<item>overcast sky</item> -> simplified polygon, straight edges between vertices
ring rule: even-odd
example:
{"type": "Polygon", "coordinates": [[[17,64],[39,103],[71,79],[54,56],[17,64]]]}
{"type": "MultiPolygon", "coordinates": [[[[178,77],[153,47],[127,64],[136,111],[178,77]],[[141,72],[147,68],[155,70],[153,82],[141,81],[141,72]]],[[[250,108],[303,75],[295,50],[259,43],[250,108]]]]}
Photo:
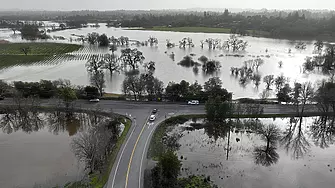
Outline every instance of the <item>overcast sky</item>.
{"type": "Polygon", "coordinates": [[[46,10],[105,10],[128,9],[174,9],[197,8],[245,8],[260,9],[262,8],[273,9],[335,9],[335,0],[279,0],[275,1],[271,0],[0,0],[1,4],[0,9],[46,10]]]}

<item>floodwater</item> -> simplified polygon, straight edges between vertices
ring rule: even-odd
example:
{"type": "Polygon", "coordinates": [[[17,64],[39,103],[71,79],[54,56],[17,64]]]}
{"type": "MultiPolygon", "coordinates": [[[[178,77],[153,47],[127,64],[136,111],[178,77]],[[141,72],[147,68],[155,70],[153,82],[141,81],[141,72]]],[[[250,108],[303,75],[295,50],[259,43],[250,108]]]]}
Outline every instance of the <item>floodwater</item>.
{"type": "MultiPolygon", "coordinates": [[[[73,152],[71,145],[72,139],[81,133],[85,131],[95,122],[89,114],[75,113],[71,118],[66,118],[65,114],[57,112],[51,113],[38,113],[36,114],[29,112],[27,116],[21,117],[16,114],[1,114],[0,117],[0,167],[0,188],[21,188],[62,186],[66,183],[81,180],[85,174],[85,164],[77,159],[73,152]]],[[[100,118],[96,120],[99,121],[104,118],[100,118]]]]}
{"type": "MultiPolygon", "coordinates": [[[[49,41],[56,42],[69,42],[71,34],[82,35],[86,35],[92,32],[104,33],[111,37],[127,36],[130,40],[146,41],[151,36],[156,37],[159,42],[158,46],[153,47],[147,46],[137,48],[145,54],[145,62],[153,61],[156,62],[156,69],[154,75],[164,82],[166,86],[170,81],[179,82],[183,79],[190,82],[197,81],[202,84],[212,76],[216,76],[220,77],[225,88],[234,93],[234,98],[245,97],[259,97],[259,95],[265,87],[263,83],[257,88],[251,83],[245,87],[241,87],[238,80],[230,74],[230,67],[240,67],[244,65],[244,61],[256,58],[258,56],[265,60],[264,65],[259,68],[259,73],[263,76],[271,74],[276,75],[283,75],[290,78],[290,82],[299,81],[314,81],[323,78],[319,75],[311,74],[310,75],[302,74],[302,65],[306,56],[312,56],[313,46],[313,41],[304,41],[308,44],[306,50],[296,50],[295,45],[300,41],[295,41],[265,38],[243,37],[243,40],[248,41],[249,45],[245,52],[239,52],[245,57],[238,57],[226,56],[229,52],[221,50],[211,50],[205,45],[204,49],[200,49],[200,41],[209,38],[217,38],[223,41],[229,37],[229,34],[182,33],[178,32],[143,31],[131,30],[127,30],[119,28],[107,28],[104,24],[100,24],[100,28],[85,28],[61,31],[50,33],[51,36],[62,36],[67,39],[64,41],[49,41]],[[192,58],[196,60],[203,55],[221,62],[222,68],[214,75],[205,75],[200,71],[196,75],[191,68],[182,67],[177,64],[183,57],[190,54],[196,55],[192,58]],[[183,37],[191,37],[196,47],[181,49],[178,46],[167,50],[166,43],[167,38],[177,44],[183,37]],[[175,55],[175,62],[168,56],[173,52],[175,55]],[[279,60],[283,62],[281,69],[278,64],[279,60]],[[292,54],[288,53],[289,49],[292,49],[292,54]]],[[[44,79],[54,80],[59,78],[68,79],[74,84],[81,85],[85,85],[89,84],[89,78],[85,67],[86,59],[80,60],[62,60],[50,63],[38,63],[37,65],[21,66],[17,66],[0,70],[0,78],[9,81],[19,80],[30,81],[37,81],[44,79]]],[[[113,74],[111,77],[106,70],[106,92],[122,93],[121,86],[125,74],[113,74]]],[[[99,49],[95,47],[86,46],[85,48],[74,53],[84,55],[98,53],[108,53],[108,49],[99,49]]],[[[18,42],[22,40],[17,34],[13,38],[12,31],[11,30],[0,30],[0,39],[5,39],[14,42],[18,42]]],[[[140,67],[143,73],[145,68],[140,67]]],[[[120,54],[120,48],[117,53],[120,54]]]]}
{"type": "MultiPolygon", "coordinates": [[[[187,176],[192,174],[209,176],[212,181],[220,187],[239,188],[249,188],[253,187],[262,188],[284,188],[293,187],[314,188],[318,187],[327,188],[333,188],[335,181],[335,167],[334,124],[324,118],[316,117],[311,118],[303,118],[300,125],[300,119],[261,119],[260,122],[267,126],[272,123],[278,128],[279,138],[273,142],[274,146],[266,154],[264,149],[267,143],[253,128],[256,122],[248,120],[243,124],[251,126],[232,126],[230,131],[220,128],[216,129],[212,127],[192,128],[192,121],[187,122],[174,128],[169,134],[174,133],[178,133],[180,137],[179,140],[180,147],[177,153],[182,162],[182,175],[187,176]],[[264,148],[260,150],[258,148],[264,148]]],[[[196,122],[201,124],[204,120],[197,120],[196,122]]]]}

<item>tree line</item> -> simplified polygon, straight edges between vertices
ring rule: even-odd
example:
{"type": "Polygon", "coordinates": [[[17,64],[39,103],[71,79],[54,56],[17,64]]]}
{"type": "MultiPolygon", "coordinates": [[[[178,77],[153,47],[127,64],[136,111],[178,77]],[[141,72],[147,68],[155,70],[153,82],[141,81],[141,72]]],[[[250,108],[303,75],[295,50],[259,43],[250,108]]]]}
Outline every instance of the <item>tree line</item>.
{"type": "Polygon", "coordinates": [[[224,13],[214,12],[206,12],[202,15],[196,14],[179,13],[179,14],[164,15],[142,14],[134,16],[129,19],[121,20],[122,26],[125,27],[144,27],[149,28],[155,26],[178,27],[210,27],[227,28],[231,29],[231,32],[243,35],[257,35],[259,31],[264,31],[269,33],[268,36],[278,38],[316,38],[322,35],[331,36],[335,31],[335,16],[325,19],[314,19],[308,18],[302,13],[297,11],[290,13],[286,16],[281,15],[268,17],[259,15],[246,16],[239,14],[231,14],[227,9],[224,13]]]}

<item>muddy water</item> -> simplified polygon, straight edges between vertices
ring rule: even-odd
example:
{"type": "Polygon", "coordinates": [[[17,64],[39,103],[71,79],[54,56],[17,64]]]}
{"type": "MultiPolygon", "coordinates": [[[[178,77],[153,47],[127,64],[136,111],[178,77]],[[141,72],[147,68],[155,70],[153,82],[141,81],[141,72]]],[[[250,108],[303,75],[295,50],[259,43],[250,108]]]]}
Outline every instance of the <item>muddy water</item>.
{"type": "MultiPolygon", "coordinates": [[[[197,81],[202,84],[213,76],[219,76],[223,81],[223,86],[234,93],[234,98],[245,97],[258,97],[264,88],[264,84],[260,85],[258,89],[252,84],[242,87],[239,85],[239,81],[230,75],[230,67],[242,67],[244,61],[255,58],[258,56],[265,60],[264,65],[259,68],[259,73],[263,76],[270,74],[279,75],[283,74],[284,76],[289,77],[291,82],[298,81],[314,81],[322,78],[317,75],[308,75],[302,74],[302,65],[306,56],[311,56],[313,49],[313,41],[307,41],[307,49],[301,51],[294,48],[298,41],[283,40],[263,38],[244,37],[243,40],[248,41],[249,45],[246,51],[239,54],[245,57],[238,57],[226,56],[229,52],[221,50],[209,50],[207,46],[202,49],[200,47],[200,41],[209,38],[217,38],[225,41],[229,36],[228,34],[183,33],[177,32],[169,32],[147,31],[126,30],[119,28],[107,28],[104,24],[100,24],[101,28],[84,28],[71,30],[67,30],[50,33],[53,36],[62,36],[67,39],[64,41],[54,41],[50,40],[50,42],[69,42],[70,37],[75,38],[70,34],[85,35],[92,32],[104,33],[108,35],[117,37],[126,36],[133,40],[146,41],[149,36],[157,37],[159,43],[157,47],[139,47],[146,58],[145,62],[156,61],[156,70],[154,75],[161,79],[166,86],[170,81],[179,82],[183,79],[190,82],[197,81]],[[194,58],[195,60],[204,55],[211,59],[217,60],[221,62],[222,67],[219,72],[214,75],[205,75],[200,71],[196,75],[191,68],[182,67],[177,64],[184,56],[191,54],[195,54],[194,58]],[[185,37],[191,37],[195,45],[194,48],[181,49],[177,47],[169,49],[166,48],[166,39],[170,39],[172,43],[176,43],[185,37]],[[175,62],[168,56],[173,52],[175,55],[175,62]],[[283,66],[279,69],[278,62],[283,60],[283,66]],[[288,49],[292,49],[292,54],[288,53],[288,49]]],[[[81,85],[85,85],[89,84],[89,80],[85,65],[88,59],[70,60],[60,60],[53,63],[47,62],[29,66],[16,66],[4,70],[0,70],[0,78],[9,81],[19,80],[28,81],[38,81],[41,79],[49,79],[53,80],[61,78],[71,80],[73,84],[81,85]]],[[[121,86],[125,74],[115,74],[111,76],[106,71],[106,92],[122,93],[121,86]]],[[[85,49],[75,53],[83,56],[95,53],[108,53],[108,49],[98,49],[95,47],[86,46],[85,49]]],[[[16,42],[21,41],[20,36],[12,35],[12,30],[0,30],[0,39],[4,39],[16,42]]],[[[141,72],[146,71],[141,66],[141,72]]],[[[117,53],[120,54],[121,47],[117,53]]],[[[130,46],[134,48],[137,46],[130,46]]]]}
{"type": "Polygon", "coordinates": [[[211,180],[220,187],[239,188],[281,188],[296,187],[313,188],[317,187],[328,188],[333,188],[335,183],[335,158],[334,133],[333,124],[322,124],[322,126],[313,124],[316,118],[304,118],[301,124],[298,120],[290,124],[290,119],[263,119],[260,121],[266,125],[271,124],[275,124],[280,130],[280,138],[276,142],[276,148],[267,156],[260,159],[267,160],[257,164],[255,156],[255,148],[265,146],[266,142],[262,138],[256,131],[247,127],[239,126],[240,127],[233,126],[230,131],[213,131],[209,128],[202,128],[194,130],[190,130],[192,121],[176,127],[172,132],[176,132],[182,134],[179,142],[181,145],[177,153],[182,162],[182,175],[185,176],[192,174],[210,176],[211,180]],[[229,139],[229,150],[227,150],[228,146],[228,137],[229,139]],[[273,154],[279,157],[270,156],[273,154]],[[282,139],[290,137],[292,139],[282,139]]]}
{"type": "Polygon", "coordinates": [[[82,132],[86,131],[92,123],[92,118],[86,114],[75,114],[72,118],[64,119],[64,114],[56,115],[56,113],[39,113],[37,114],[29,114],[26,119],[16,117],[12,115],[7,116],[1,113],[0,120],[0,171],[0,187],[3,188],[23,187],[21,188],[40,187],[52,187],[57,185],[61,186],[68,182],[81,180],[85,174],[84,169],[84,164],[77,159],[73,152],[71,145],[72,139],[82,132]]]}

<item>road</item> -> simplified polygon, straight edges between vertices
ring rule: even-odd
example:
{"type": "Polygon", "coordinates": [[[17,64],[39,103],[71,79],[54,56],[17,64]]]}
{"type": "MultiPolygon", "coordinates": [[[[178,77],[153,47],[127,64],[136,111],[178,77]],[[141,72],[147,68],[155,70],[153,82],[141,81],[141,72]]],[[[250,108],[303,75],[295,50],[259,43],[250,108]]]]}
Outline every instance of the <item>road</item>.
{"type": "MultiPolygon", "coordinates": [[[[158,124],[166,118],[177,115],[184,114],[204,114],[205,112],[203,105],[190,106],[185,104],[159,103],[154,103],[119,101],[103,100],[97,103],[93,103],[83,100],[78,100],[76,103],[76,107],[80,108],[91,109],[99,108],[106,111],[111,111],[115,113],[126,115],[132,119],[133,121],[132,125],[122,146],[118,154],[110,175],[109,179],[105,187],[110,188],[143,188],[143,173],[147,163],[146,152],[147,152],[151,137],[158,124]],[[156,120],[152,123],[148,123],[148,119],[153,109],[158,109],[156,120]]],[[[264,114],[294,114],[295,110],[292,106],[278,105],[263,105],[264,109],[264,114]]],[[[41,106],[55,106],[58,102],[55,100],[41,100],[41,106]]],[[[12,99],[4,99],[0,104],[13,104],[12,99]]],[[[315,107],[311,107],[305,111],[316,111],[315,107]]]]}

